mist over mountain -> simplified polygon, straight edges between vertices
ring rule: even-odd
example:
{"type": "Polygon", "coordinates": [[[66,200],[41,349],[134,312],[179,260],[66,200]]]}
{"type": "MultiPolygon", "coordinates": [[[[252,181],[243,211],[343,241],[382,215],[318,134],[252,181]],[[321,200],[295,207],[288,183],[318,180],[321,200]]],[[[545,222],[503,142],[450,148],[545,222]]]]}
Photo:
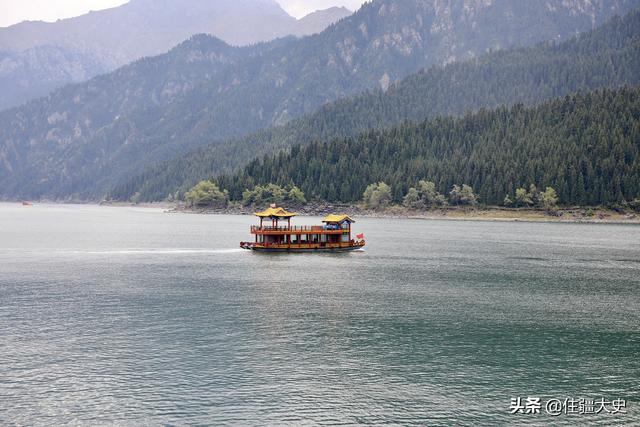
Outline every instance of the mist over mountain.
{"type": "Polygon", "coordinates": [[[301,39],[289,38],[246,48],[235,48],[209,36],[196,36],[164,55],[144,59],[111,73],[78,85],[68,86],[22,107],[0,113],[0,194],[5,197],[77,199],[97,199],[106,194],[112,185],[138,173],[153,164],[197,147],[248,133],[268,126],[285,124],[295,118],[314,111],[325,103],[374,87],[386,90],[394,82],[422,68],[477,56],[490,50],[534,43],[543,40],[558,40],[592,28],[614,14],[622,14],[640,3],[636,0],[597,1],[583,0],[551,0],[527,2],[450,0],[378,0],[366,4],[360,10],[317,35],[301,39]]]}
{"type": "Polygon", "coordinates": [[[18,105],[30,99],[48,94],[50,90],[68,83],[77,83],[101,73],[109,71],[143,57],[161,54],[193,35],[201,33],[213,35],[232,45],[248,45],[290,35],[302,36],[319,32],[336,21],[352,13],[345,8],[335,8],[316,12],[298,21],[286,13],[275,0],[133,0],[121,6],[54,22],[23,22],[7,28],[0,28],[0,51],[6,51],[14,73],[0,71],[0,78],[12,91],[0,91],[0,109],[18,105]],[[33,86],[24,83],[33,81],[33,86]]]}

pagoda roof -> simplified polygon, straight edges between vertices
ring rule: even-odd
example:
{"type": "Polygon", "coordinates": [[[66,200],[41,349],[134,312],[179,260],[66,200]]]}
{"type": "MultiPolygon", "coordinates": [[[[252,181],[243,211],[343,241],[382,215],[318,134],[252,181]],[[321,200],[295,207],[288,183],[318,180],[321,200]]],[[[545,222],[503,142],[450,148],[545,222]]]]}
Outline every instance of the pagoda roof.
{"type": "Polygon", "coordinates": [[[322,222],[329,223],[341,223],[346,221],[351,223],[355,223],[355,220],[354,220],[347,215],[345,214],[340,214],[338,215],[332,214],[325,217],[322,222]]]}
{"type": "Polygon", "coordinates": [[[262,212],[257,212],[253,215],[263,218],[267,217],[282,218],[290,218],[297,215],[296,213],[287,212],[284,208],[272,206],[262,212]]]}

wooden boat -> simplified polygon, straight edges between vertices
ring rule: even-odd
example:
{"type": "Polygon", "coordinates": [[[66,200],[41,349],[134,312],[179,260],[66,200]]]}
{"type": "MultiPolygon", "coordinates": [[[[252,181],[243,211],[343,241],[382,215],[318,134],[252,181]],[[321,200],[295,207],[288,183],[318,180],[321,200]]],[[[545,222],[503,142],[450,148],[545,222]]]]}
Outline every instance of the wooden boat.
{"type": "Polygon", "coordinates": [[[32,206],[32,203],[28,201],[22,201],[22,205],[25,206],[32,206]]]}
{"type": "Polygon", "coordinates": [[[297,215],[275,205],[271,205],[266,211],[254,213],[260,220],[260,225],[251,227],[250,231],[254,238],[254,242],[241,242],[239,247],[249,250],[269,252],[335,252],[352,251],[365,247],[364,235],[357,235],[356,239],[352,238],[352,224],[356,222],[347,215],[329,215],[323,219],[323,225],[311,226],[291,226],[291,218],[297,215]],[[280,225],[280,221],[286,221],[286,225],[280,225]]]}

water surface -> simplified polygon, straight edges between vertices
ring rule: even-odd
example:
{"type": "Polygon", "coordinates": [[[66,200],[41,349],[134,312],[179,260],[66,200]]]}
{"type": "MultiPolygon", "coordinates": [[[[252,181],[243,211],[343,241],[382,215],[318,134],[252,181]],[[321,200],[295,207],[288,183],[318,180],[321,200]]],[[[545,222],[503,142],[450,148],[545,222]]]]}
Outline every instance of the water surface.
{"type": "MultiPolygon", "coordinates": [[[[76,206],[21,206],[4,204],[0,208],[0,424],[52,425],[229,424],[418,424],[422,425],[577,424],[639,424],[640,336],[640,226],[370,219],[358,219],[355,229],[366,234],[367,251],[344,254],[257,254],[237,249],[239,241],[247,239],[252,217],[169,214],[153,209],[76,206]],[[623,399],[628,400],[626,416],[509,415],[511,397],[623,399]]],[[[319,219],[297,218],[295,224],[313,223],[319,219]]]]}

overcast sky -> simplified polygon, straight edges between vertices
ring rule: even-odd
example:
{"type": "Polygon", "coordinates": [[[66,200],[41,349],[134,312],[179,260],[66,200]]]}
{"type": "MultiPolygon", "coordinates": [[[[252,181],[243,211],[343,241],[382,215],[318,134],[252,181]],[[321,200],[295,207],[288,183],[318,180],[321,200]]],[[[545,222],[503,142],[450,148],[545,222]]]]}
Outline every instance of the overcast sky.
{"type": "MultiPolygon", "coordinates": [[[[127,2],[129,0],[0,0],[0,27],[5,27],[26,20],[37,20],[54,21],[58,19],[76,16],[86,13],[91,10],[97,10],[117,6],[127,2]]],[[[356,11],[365,0],[277,0],[288,13],[298,18],[318,9],[325,9],[332,6],[345,6],[352,10],[356,11]]]]}

